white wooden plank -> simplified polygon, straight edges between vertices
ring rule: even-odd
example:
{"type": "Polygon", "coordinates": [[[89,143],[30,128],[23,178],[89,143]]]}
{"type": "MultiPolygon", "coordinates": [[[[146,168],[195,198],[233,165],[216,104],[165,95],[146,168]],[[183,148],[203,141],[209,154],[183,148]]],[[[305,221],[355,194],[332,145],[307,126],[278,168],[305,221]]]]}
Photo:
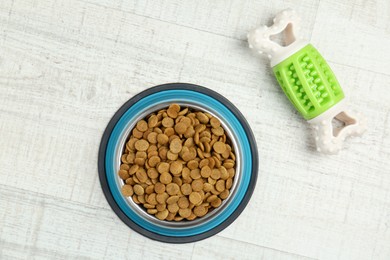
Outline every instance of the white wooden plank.
{"type": "Polygon", "coordinates": [[[14,258],[29,259],[96,259],[100,258],[117,259],[190,259],[193,249],[193,244],[175,245],[162,243],[150,240],[134,232],[119,220],[111,210],[96,207],[51,197],[28,191],[0,185],[0,208],[5,210],[0,210],[0,259],[14,258]]]}
{"type": "Polygon", "coordinates": [[[293,8],[300,12],[307,22],[307,24],[302,32],[305,37],[310,38],[319,2],[318,0],[314,1],[307,0],[303,1],[293,0],[263,1],[248,0],[210,1],[205,0],[197,1],[184,0],[184,1],[159,0],[147,1],[123,1],[117,0],[113,1],[103,0],[82,0],[87,2],[105,6],[143,16],[160,20],[166,22],[183,26],[219,35],[240,39],[246,39],[246,33],[257,25],[269,23],[275,14],[283,8],[293,8]]]}
{"type": "Polygon", "coordinates": [[[331,61],[390,75],[390,56],[389,52],[390,40],[390,2],[385,0],[373,0],[347,1],[328,0],[321,1],[316,20],[316,25],[313,30],[312,42],[316,45],[325,58],[331,61]]]}
{"type": "Polygon", "coordinates": [[[287,259],[290,260],[301,259],[305,259],[309,260],[310,258],[289,253],[248,243],[240,242],[236,240],[220,237],[217,235],[212,239],[201,241],[195,244],[193,252],[192,260],[200,260],[204,259],[223,260],[238,259],[243,260],[248,259],[255,259],[264,260],[268,259],[279,260],[287,259]]]}

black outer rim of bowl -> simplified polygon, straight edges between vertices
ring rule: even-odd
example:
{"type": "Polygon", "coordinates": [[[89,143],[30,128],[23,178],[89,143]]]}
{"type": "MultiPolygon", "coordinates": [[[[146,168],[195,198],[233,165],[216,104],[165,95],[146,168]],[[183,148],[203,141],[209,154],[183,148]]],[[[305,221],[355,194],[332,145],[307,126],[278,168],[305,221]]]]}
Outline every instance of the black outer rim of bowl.
{"type": "Polygon", "coordinates": [[[100,144],[98,156],[98,168],[100,183],[104,194],[110,206],[117,216],[129,227],[140,234],[154,240],[167,243],[189,243],[199,241],[214,235],[220,232],[232,223],[242,212],[248,203],[253,193],[256,184],[257,178],[259,161],[256,141],[247,121],[241,113],[231,102],[221,95],[214,91],[201,86],[187,83],[169,83],[167,84],[159,85],[145,90],[136,95],[125,103],[112,117],[105,130],[100,144]],[[235,211],[221,224],[206,232],[192,236],[180,237],[167,236],[158,234],[145,229],[134,222],[124,214],[117,204],[111,193],[106,176],[105,167],[105,157],[108,140],[116,124],[125,112],[134,104],[143,98],[154,93],[169,90],[178,90],[176,89],[190,90],[202,93],[212,97],[226,106],[237,118],[243,127],[249,140],[253,163],[250,183],[242,201],[235,211]]]}

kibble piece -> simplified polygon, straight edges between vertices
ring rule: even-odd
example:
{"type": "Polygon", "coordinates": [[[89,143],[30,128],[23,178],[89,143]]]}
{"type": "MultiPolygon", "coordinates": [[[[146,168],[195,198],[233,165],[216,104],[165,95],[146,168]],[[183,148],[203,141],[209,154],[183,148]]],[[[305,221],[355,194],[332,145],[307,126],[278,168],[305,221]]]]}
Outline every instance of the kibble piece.
{"type": "Polygon", "coordinates": [[[194,213],[190,213],[192,214],[188,217],[186,219],[191,221],[192,220],[196,219],[197,217],[194,213]]]}
{"type": "Polygon", "coordinates": [[[177,124],[176,124],[174,128],[177,133],[180,134],[184,134],[186,131],[188,126],[185,123],[181,122],[177,124]]]}
{"type": "Polygon", "coordinates": [[[220,193],[219,196],[221,199],[225,199],[229,196],[229,192],[230,193],[228,189],[226,189],[220,193]]]}
{"type": "Polygon", "coordinates": [[[229,178],[229,174],[227,170],[224,166],[221,166],[219,169],[221,173],[221,179],[226,180],[229,178]]]}
{"type": "Polygon", "coordinates": [[[179,111],[178,115],[186,115],[187,114],[189,109],[188,108],[184,108],[184,109],[180,111],[180,110],[179,108],[180,113],[179,111]]]}
{"type": "Polygon", "coordinates": [[[130,176],[127,170],[119,170],[118,174],[121,179],[124,180],[125,180],[130,177],[130,176]]]}
{"type": "Polygon", "coordinates": [[[147,172],[148,177],[152,179],[156,179],[159,175],[156,169],[154,168],[149,168],[147,172]]]}
{"type": "Polygon", "coordinates": [[[155,208],[155,205],[152,205],[148,203],[144,202],[143,201],[143,206],[147,209],[151,209],[155,208]]]}
{"type": "MultiPolygon", "coordinates": [[[[148,149],[147,151],[148,155],[148,159],[149,158],[153,155],[149,155],[152,153],[154,155],[158,155],[158,149],[157,145],[159,144],[155,143],[157,144],[151,144],[148,149]]],[[[157,140],[157,137],[156,138],[157,140]]]]}
{"type": "Polygon", "coordinates": [[[204,113],[200,112],[199,111],[196,115],[197,119],[203,124],[207,124],[209,120],[209,119],[204,113]]]}
{"type": "Polygon", "coordinates": [[[140,166],[144,166],[145,163],[145,159],[143,158],[135,158],[134,163],[140,166]]]}
{"type": "Polygon", "coordinates": [[[156,115],[152,115],[148,120],[148,127],[151,128],[155,127],[157,125],[158,121],[158,119],[156,115]]]}
{"type": "Polygon", "coordinates": [[[182,145],[180,139],[177,138],[173,140],[172,141],[170,144],[170,149],[173,153],[177,153],[176,154],[180,152],[182,148],[182,145]]]}
{"type": "Polygon", "coordinates": [[[141,185],[137,184],[138,185],[134,185],[133,190],[134,188],[134,193],[137,195],[143,195],[144,193],[144,189],[141,185]]]}
{"type": "Polygon", "coordinates": [[[175,196],[170,196],[166,201],[167,204],[171,204],[175,203],[179,200],[179,196],[173,195],[175,196]]]}
{"type": "Polygon", "coordinates": [[[173,119],[169,117],[165,117],[162,121],[162,125],[165,127],[173,127],[174,125],[174,121],[173,119]]]}
{"type": "Polygon", "coordinates": [[[209,163],[209,166],[211,169],[215,167],[215,161],[213,157],[209,157],[208,159],[209,163]]]}
{"type": "Polygon", "coordinates": [[[185,138],[190,138],[194,136],[195,135],[195,131],[193,127],[191,125],[190,128],[189,126],[184,134],[185,138]]]}
{"type": "Polygon", "coordinates": [[[129,172],[130,175],[133,175],[134,174],[138,171],[139,167],[138,165],[132,165],[134,166],[130,167],[129,172]]]}
{"type": "Polygon", "coordinates": [[[216,180],[211,177],[208,178],[208,183],[212,184],[213,186],[216,182],[216,180]]]}
{"type": "Polygon", "coordinates": [[[154,191],[154,186],[155,185],[152,184],[148,185],[145,189],[145,193],[148,194],[152,194],[154,191]]]}
{"type": "Polygon", "coordinates": [[[164,134],[168,136],[169,137],[173,136],[174,134],[175,136],[175,132],[174,128],[170,127],[169,127],[165,129],[164,134]]]}
{"type": "Polygon", "coordinates": [[[161,204],[166,204],[166,201],[169,197],[169,195],[165,192],[161,193],[160,193],[156,195],[156,201],[161,204]]]}
{"type": "Polygon", "coordinates": [[[180,208],[178,212],[180,216],[184,218],[188,218],[191,214],[192,213],[191,209],[187,208],[180,208]]]}
{"type": "Polygon", "coordinates": [[[190,184],[188,183],[184,183],[181,187],[181,191],[183,195],[190,195],[192,191],[192,188],[190,184]]]}
{"type": "Polygon", "coordinates": [[[128,164],[121,164],[120,169],[120,170],[124,170],[128,171],[130,167],[128,164]]]}
{"type": "Polygon", "coordinates": [[[189,206],[189,201],[187,197],[183,196],[184,197],[180,197],[177,203],[180,209],[181,208],[188,208],[189,206]]]}
{"type": "Polygon", "coordinates": [[[164,144],[168,143],[169,139],[170,138],[166,135],[161,133],[157,135],[157,141],[160,145],[164,145],[164,144]]]}
{"type": "Polygon", "coordinates": [[[179,193],[180,189],[180,187],[175,183],[169,183],[166,187],[166,192],[170,195],[177,195],[179,193]]]}
{"type": "Polygon", "coordinates": [[[169,151],[167,147],[163,146],[159,148],[159,150],[158,154],[161,159],[162,160],[166,160],[167,158],[167,152],[169,151]]]}
{"type": "Polygon", "coordinates": [[[170,171],[173,175],[177,176],[175,175],[180,175],[182,171],[183,167],[183,166],[180,162],[176,161],[175,161],[170,164],[170,171]]]}
{"type": "Polygon", "coordinates": [[[206,125],[204,124],[197,124],[195,128],[195,131],[199,133],[199,134],[203,132],[206,128],[206,125]]]}
{"type": "Polygon", "coordinates": [[[215,135],[219,137],[219,136],[223,136],[224,132],[223,128],[220,126],[221,127],[213,128],[212,127],[211,132],[215,135]]]}
{"type": "Polygon", "coordinates": [[[214,151],[220,154],[224,152],[225,152],[226,148],[226,147],[225,143],[219,141],[215,143],[214,143],[213,147],[214,151]]]}
{"type": "Polygon", "coordinates": [[[141,120],[137,123],[136,128],[137,130],[141,132],[144,132],[148,130],[148,125],[146,121],[145,120],[141,120]]]}
{"type": "Polygon", "coordinates": [[[179,208],[179,207],[177,203],[172,203],[174,204],[168,204],[167,209],[168,207],[169,212],[174,213],[178,212],[179,208]]]}
{"type": "MultiPolygon", "coordinates": [[[[194,142],[192,137],[188,138],[187,138],[183,145],[184,146],[188,148],[189,147],[190,147],[194,146],[194,142]]],[[[183,152],[183,147],[182,150],[183,152]]]]}
{"type": "Polygon", "coordinates": [[[140,204],[140,202],[139,202],[137,197],[138,197],[135,193],[132,197],[133,201],[137,204],[140,204]]]}
{"type": "Polygon", "coordinates": [[[135,153],[133,152],[129,152],[129,153],[126,157],[126,158],[127,163],[131,163],[130,164],[134,163],[135,155],[135,153]]]}
{"type": "Polygon", "coordinates": [[[158,204],[157,203],[156,208],[158,211],[162,211],[166,209],[167,205],[168,204],[162,203],[164,204],[158,204]]]}
{"type": "Polygon", "coordinates": [[[156,209],[147,209],[147,213],[152,214],[152,215],[157,213],[159,211],[156,209]]]}
{"type": "Polygon", "coordinates": [[[227,169],[229,174],[229,178],[233,178],[235,175],[235,169],[234,168],[231,168],[227,169]]]}
{"type": "Polygon", "coordinates": [[[189,179],[191,179],[190,175],[191,171],[190,172],[189,168],[185,167],[186,168],[183,168],[182,172],[182,176],[184,180],[189,179]]]}
{"type": "Polygon", "coordinates": [[[194,169],[193,171],[192,169],[190,175],[192,179],[197,179],[201,178],[200,170],[198,169],[194,169]]]}
{"type": "Polygon", "coordinates": [[[142,139],[135,142],[135,148],[139,151],[146,151],[148,149],[149,145],[149,143],[145,140],[142,139]]]}
{"type": "Polygon", "coordinates": [[[195,205],[199,203],[200,201],[201,203],[201,197],[200,193],[196,192],[192,192],[189,196],[189,199],[191,203],[195,205]]]}
{"type": "Polygon", "coordinates": [[[220,198],[217,198],[217,199],[211,202],[211,207],[212,205],[215,209],[216,208],[220,206],[222,202],[220,198]]]}
{"type": "Polygon", "coordinates": [[[201,179],[196,179],[198,180],[194,180],[191,184],[192,190],[195,191],[201,191],[203,188],[203,180],[201,179]]]}
{"type": "Polygon", "coordinates": [[[161,174],[159,179],[161,183],[166,184],[168,184],[172,182],[172,176],[167,172],[165,172],[161,174]]]}
{"type": "Polygon", "coordinates": [[[147,140],[148,135],[153,131],[151,129],[147,129],[144,133],[143,131],[143,137],[142,138],[146,140],[147,140]]]}
{"type": "Polygon", "coordinates": [[[135,143],[138,139],[133,137],[131,138],[130,138],[126,145],[126,149],[127,147],[130,151],[134,151],[135,149],[134,145],[135,143]]]}
{"type": "Polygon", "coordinates": [[[211,184],[207,182],[206,182],[204,183],[203,184],[203,190],[206,192],[210,192],[213,188],[214,186],[211,184]]]}
{"type": "Polygon", "coordinates": [[[156,144],[157,142],[157,138],[158,134],[156,132],[152,132],[148,134],[147,138],[148,142],[152,144],[156,144]]]}
{"type": "Polygon", "coordinates": [[[178,113],[180,110],[180,106],[176,104],[172,104],[167,110],[167,113],[169,117],[173,118],[177,118],[178,114],[178,113]]]}
{"type": "Polygon", "coordinates": [[[171,152],[173,151],[168,151],[167,154],[167,159],[173,161],[177,160],[178,158],[178,154],[176,153],[171,152]]]}
{"type": "Polygon", "coordinates": [[[191,119],[187,117],[183,117],[179,122],[183,123],[188,127],[190,127],[192,123],[191,119]]]}
{"type": "Polygon", "coordinates": [[[160,163],[161,160],[160,157],[156,156],[152,156],[148,161],[148,163],[150,167],[154,167],[159,163],[160,163]]]}
{"type": "Polygon", "coordinates": [[[141,183],[145,183],[148,178],[146,171],[144,169],[141,171],[137,171],[136,176],[141,183]]]}
{"type": "Polygon", "coordinates": [[[201,217],[205,215],[208,211],[206,207],[202,206],[196,206],[193,210],[194,214],[199,217],[201,217]]]}
{"type": "Polygon", "coordinates": [[[199,168],[202,168],[209,165],[209,160],[207,159],[202,159],[199,163],[199,168]]]}
{"type": "Polygon", "coordinates": [[[236,157],[232,151],[229,153],[230,158],[234,161],[236,160],[236,157]]]}
{"type": "Polygon", "coordinates": [[[204,166],[201,170],[201,175],[203,178],[207,178],[210,177],[212,171],[211,170],[209,166],[204,166]]]}
{"type": "Polygon", "coordinates": [[[160,163],[157,167],[158,172],[162,174],[163,173],[168,173],[169,171],[170,166],[169,163],[165,162],[161,162],[163,163],[160,163]]]}
{"type": "Polygon", "coordinates": [[[223,165],[226,169],[230,169],[234,167],[234,161],[228,161],[230,159],[226,159],[228,160],[225,160],[226,162],[223,163],[223,165]]]}
{"type": "Polygon", "coordinates": [[[173,183],[177,183],[176,184],[180,186],[178,187],[182,186],[183,182],[181,177],[175,176],[173,178],[173,183]]]}
{"type": "Polygon", "coordinates": [[[232,178],[228,178],[226,181],[226,185],[225,183],[226,189],[230,189],[231,188],[233,183],[232,178]]]}
{"type": "Polygon", "coordinates": [[[217,128],[221,126],[219,125],[221,125],[219,120],[217,118],[213,117],[210,119],[210,124],[212,128],[217,128]]]}
{"type": "Polygon", "coordinates": [[[155,192],[160,194],[165,192],[166,188],[164,184],[160,182],[158,182],[156,183],[154,188],[155,192]]]}
{"type": "Polygon", "coordinates": [[[212,178],[215,180],[219,179],[221,177],[221,173],[219,169],[213,169],[210,176],[212,178]]]}
{"type": "Polygon", "coordinates": [[[224,159],[228,159],[230,154],[230,149],[229,151],[227,144],[226,146],[226,150],[221,154],[224,159]]]}
{"type": "Polygon", "coordinates": [[[131,186],[135,185],[135,183],[133,179],[134,178],[129,177],[131,178],[126,179],[125,183],[129,185],[133,185],[131,186]]]}
{"type": "Polygon", "coordinates": [[[174,220],[176,213],[172,213],[170,211],[166,219],[164,220],[170,221],[174,220]]]}
{"type": "Polygon", "coordinates": [[[198,161],[194,160],[192,160],[187,163],[187,167],[192,170],[198,168],[199,164],[198,161]]]}
{"type": "Polygon", "coordinates": [[[146,159],[147,157],[147,156],[146,152],[142,151],[138,151],[136,154],[136,158],[141,158],[146,159]]]}
{"type": "Polygon", "coordinates": [[[128,197],[133,195],[134,194],[133,187],[130,185],[124,185],[121,187],[121,191],[124,196],[128,197]]]}
{"type": "Polygon", "coordinates": [[[162,210],[164,211],[160,211],[155,215],[158,219],[163,220],[167,218],[169,211],[166,209],[162,210]]]}
{"type": "Polygon", "coordinates": [[[212,157],[215,163],[215,167],[220,168],[221,166],[221,162],[217,155],[220,155],[216,153],[215,153],[213,157],[212,157]]]}
{"type": "Polygon", "coordinates": [[[216,195],[211,195],[207,198],[207,202],[212,203],[210,202],[214,202],[213,201],[218,199],[218,196],[216,195]]]}
{"type": "Polygon", "coordinates": [[[218,180],[215,185],[216,190],[220,192],[224,191],[225,189],[225,181],[223,180],[218,180]]]}
{"type": "Polygon", "coordinates": [[[134,128],[132,132],[134,137],[138,139],[142,138],[143,136],[143,132],[139,131],[138,129],[134,128]]]}

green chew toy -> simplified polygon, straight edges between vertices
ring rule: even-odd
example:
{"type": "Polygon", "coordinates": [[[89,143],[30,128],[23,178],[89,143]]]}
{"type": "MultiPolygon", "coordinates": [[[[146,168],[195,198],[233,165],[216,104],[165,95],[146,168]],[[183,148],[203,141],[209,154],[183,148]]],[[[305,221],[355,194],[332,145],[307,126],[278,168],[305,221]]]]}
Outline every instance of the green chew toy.
{"type": "Polygon", "coordinates": [[[333,154],[338,152],[342,147],[344,139],[348,136],[354,136],[361,135],[366,129],[366,121],[361,119],[361,115],[346,109],[344,98],[344,94],[333,72],[325,60],[317,50],[311,45],[302,40],[297,38],[300,20],[295,11],[289,9],[281,12],[274,18],[274,24],[270,27],[262,26],[252,31],[248,34],[249,47],[261,54],[263,53],[267,54],[271,61],[271,66],[275,76],[279,84],[290,101],[301,114],[314,127],[317,150],[324,153],[333,154]],[[285,35],[285,47],[271,40],[271,37],[284,31],[285,35]],[[336,119],[345,125],[342,127],[333,128],[332,119],[336,119]]]}

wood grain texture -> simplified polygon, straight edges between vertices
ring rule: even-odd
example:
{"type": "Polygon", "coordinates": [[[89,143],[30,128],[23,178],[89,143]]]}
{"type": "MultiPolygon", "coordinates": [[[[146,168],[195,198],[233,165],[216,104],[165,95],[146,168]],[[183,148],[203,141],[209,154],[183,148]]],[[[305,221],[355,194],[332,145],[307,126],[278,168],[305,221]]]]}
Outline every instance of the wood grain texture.
{"type": "Polygon", "coordinates": [[[0,8],[0,259],[7,259],[102,259],[166,259],[390,259],[390,108],[389,75],[390,11],[388,0],[356,1],[303,1],[287,0],[269,1],[239,0],[217,1],[196,1],[44,0],[1,0],[0,8]],[[128,229],[110,209],[101,191],[97,176],[97,152],[102,133],[113,113],[127,100],[140,91],[157,84],[177,81],[194,83],[206,86],[224,95],[238,107],[250,123],[259,147],[260,169],[257,186],[249,205],[234,223],[218,235],[198,243],[183,245],[167,245],[149,240],[128,229]],[[304,22],[302,36],[311,40],[330,63],[354,108],[363,112],[369,120],[369,130],[363,137],[349,140],[344,151],[336,156],[323,156],[316,153],[309,127],[288,102],[274,79],[267,60],[250,52],[245,41],[246,32],[258,24],[269,23],[276,11],[290,6],[300,12],[304,22]]]}

